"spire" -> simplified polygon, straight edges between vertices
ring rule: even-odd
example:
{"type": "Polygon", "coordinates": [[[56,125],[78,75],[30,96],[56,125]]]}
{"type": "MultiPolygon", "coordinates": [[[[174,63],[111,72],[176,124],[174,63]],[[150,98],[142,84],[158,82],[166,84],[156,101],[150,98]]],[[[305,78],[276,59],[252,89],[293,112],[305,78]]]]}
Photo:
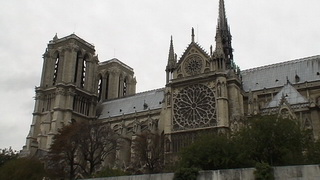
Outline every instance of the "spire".
{"type": "Polygon", "coordinates": [[[225,9],[224,0],[220,0],[219,3],[219,14],[218,25],[218,29],[223,30],[228,30],[228,25],[226,15],[225,9]]]}
{"type": "Polygon", "coordinates": [[[193,44],[194,42],[194,36],[195,38],[194,32],[194,28],[192,27],[191,41],[193,44]]]}
{"type": "Polygon", "coordinates": [[[176,65],[176,57],[177,57],[175,53],[174,54],[173,39],[171,35],[170,46],[169,51],[168,60],[166,68],[166,83],[169,83],[170,78],[171,80],[172,73],[176,65]]]}
{"type": "Polygon", "coordinates": [[[233,51],[231,43],[232,37],[230,31],[230,29],[227,22],[225,7],[224,0],[220,0],[219,3],[219,14],[217,27],[216,32],[216,38],[215,36],[216,46],[215,52],[214,54],[220,58],[222,58],[221,57],[225,59],[225,64],[227,69],[232,68],[233,58],[233,51]]]}
{"type": "Polygon", "coordinates": [[[171,35],[170,45],[168,59],[167,68],[166,66],[166,71],[172,71],[173,67],[174,68],[176,61],[174,50],[173,43],[173,39],[171,35]]]}

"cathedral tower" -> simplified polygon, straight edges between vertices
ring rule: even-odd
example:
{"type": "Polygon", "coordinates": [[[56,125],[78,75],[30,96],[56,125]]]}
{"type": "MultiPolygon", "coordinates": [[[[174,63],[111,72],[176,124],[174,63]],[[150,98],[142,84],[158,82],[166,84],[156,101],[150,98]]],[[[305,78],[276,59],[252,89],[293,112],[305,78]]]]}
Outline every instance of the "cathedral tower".
{"type": "Polygon", "coordinates": [[[52,142],[52,138],[62,126],[69,124],[74,121],[80,121],[93,119],[96,117],[97,87],[96,73],[98,66],[98,59],[95,53],[94,46],[85,41],[74,34],[60,39],[56,36],[49,43],[46,51],[43,56],[43,67],[40,86],[36,88],[35,106],[33,115],[33,119],[23,152],[26,156],[35,154],[37,150],[48,151],[52,142]]]}

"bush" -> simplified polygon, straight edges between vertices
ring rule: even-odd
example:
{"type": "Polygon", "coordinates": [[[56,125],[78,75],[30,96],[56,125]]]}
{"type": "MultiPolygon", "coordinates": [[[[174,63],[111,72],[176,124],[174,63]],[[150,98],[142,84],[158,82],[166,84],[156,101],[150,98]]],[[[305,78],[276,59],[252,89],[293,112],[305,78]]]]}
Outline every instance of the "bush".
{"type": "Polygon", "coordinates": [[[255,179],[258,180],[274,180],[273,168],[268,164],[266,163],[257,163],[255,168],[257,169],[254,171],[255,179]]]}
{"type": "Polygon", "coordinates": [[[34,159],[26,158],[17,158],[19,159],[14,159],[10,161],[3,165],[0,169],[0,179],[17,180],[42,180],[46,175],[43,165],[40,161],[34,159]]]}
{"type": "Polygon", "coordinates": [[[199,173],[199,169],[197,168],[181,168],[179,169],[175,172],[173,180],[196,180],[199,173]]]}

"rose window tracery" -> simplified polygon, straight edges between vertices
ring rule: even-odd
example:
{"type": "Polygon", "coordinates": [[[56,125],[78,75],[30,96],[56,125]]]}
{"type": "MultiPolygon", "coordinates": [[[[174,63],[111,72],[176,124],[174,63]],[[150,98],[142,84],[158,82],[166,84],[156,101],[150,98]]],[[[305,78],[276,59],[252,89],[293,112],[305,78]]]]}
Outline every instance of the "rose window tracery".
{"type": "Polygon", "coordinates": [[[200,84],[195,84],[197,85],[192,85],[187,87],[183,89],[178,93],[174,99],[173,114],[174,112],[173,121],[173,130],[180,130],[198,128],[213,126],[216,126],[216,116],[215,97],[213,91],[208,87],[204,85],[200,84]]]}
{"type": "Polygon", "coordinates": [[[201,71],[203,64],[202,59],[201,57],[197,55],[194,55],[190,57],[186,60],[185,65],[185,71],[190,75],[199,74],[201,71]]]}

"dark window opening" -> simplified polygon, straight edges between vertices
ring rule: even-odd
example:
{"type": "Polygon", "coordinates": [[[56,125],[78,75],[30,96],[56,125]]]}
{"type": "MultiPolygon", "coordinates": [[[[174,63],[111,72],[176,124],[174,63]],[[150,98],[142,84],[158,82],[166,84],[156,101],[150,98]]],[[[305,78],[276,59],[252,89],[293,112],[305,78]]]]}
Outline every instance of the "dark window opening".
{"type": "Polygon", "coordinates": [[[57,80],[58,73],[59,63],[59,54],[57,54],[57,56],[55,60],[54,72],[53,79],[53,85],[55,85],[57,80]]]}

